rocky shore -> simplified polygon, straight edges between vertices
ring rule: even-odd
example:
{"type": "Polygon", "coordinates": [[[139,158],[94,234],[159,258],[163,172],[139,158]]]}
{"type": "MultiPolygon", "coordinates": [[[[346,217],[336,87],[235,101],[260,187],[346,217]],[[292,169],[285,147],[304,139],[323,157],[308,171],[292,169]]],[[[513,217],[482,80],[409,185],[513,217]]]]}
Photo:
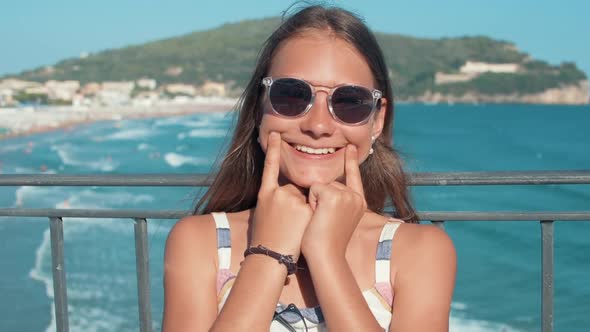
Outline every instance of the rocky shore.
{"type": "Polygon", "coordinates": [[[499,94],[489,95],[476,92],[469,92],[462,95],[445,94],[438,92],[427,91],[423,95],[405,100],[407,102],[432,103],[495,103],[500,104],[504,103],[519,104],[550,104],[573,105],[585,105],[590,103],[590,86],[589,81],[580,81],[577,85],[569,85],[558,88],[551,88],[539,93],[531,94],[520,94],[516,93],[508,94],[499,94]]]}

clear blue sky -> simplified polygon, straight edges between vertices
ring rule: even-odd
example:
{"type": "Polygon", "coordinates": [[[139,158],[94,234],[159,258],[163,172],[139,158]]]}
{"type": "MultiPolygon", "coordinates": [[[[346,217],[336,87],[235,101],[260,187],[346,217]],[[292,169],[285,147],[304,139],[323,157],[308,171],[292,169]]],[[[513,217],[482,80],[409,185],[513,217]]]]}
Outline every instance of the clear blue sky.
{"type": "MultiPolygon", "coordinates": [[[[51,64],[68,57],[76,57],[85,52],[92,52],[155,40],[219,26],[223,23],[278,15],[293,1],[273,0],[159,0],[103,0],[99,1],[61,0],[25,0],[15,1],[1,0],[0,31],[0,75],[51,64]]],[[[374,30],[430,38],[470,35],[484,35],[513,42],[522,50],[537,58],[556,64],[565,61],[573,61],[590,76],[590,0],[408,0],[404,1],[388,0],[351,0],[329,2],[359,13],[374,30]]]]}

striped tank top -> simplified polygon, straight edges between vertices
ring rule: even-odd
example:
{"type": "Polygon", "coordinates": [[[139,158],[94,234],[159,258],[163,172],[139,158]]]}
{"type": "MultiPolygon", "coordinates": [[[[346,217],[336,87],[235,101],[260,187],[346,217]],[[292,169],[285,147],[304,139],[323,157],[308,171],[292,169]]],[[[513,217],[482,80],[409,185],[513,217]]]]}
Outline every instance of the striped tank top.
{"type": "MultiPolygon", "coordinates": [[[[386,223],[382,229],[377,248],[375,270],[376,284],[371,288],[361,292],[375,318],[381,327],[388,331],[392,316],[393,294],[390,279],[390,262],[392,241],[396,231],[400,224],[399,220],[391,219],[391,222],[386,223]]],[[[212,214],[216,224],[219,270],[217,276],[218,312],[220,312],[228,297],[236,277],[230,270],[231,256],[231,248],[230,227],[226,214],[222,212],[212,214]]],[[[327,331],[320,306],[308,308],[298,308],[302,316],[295,313],[289,312],[282,313],[281,317],[285,320],[297,331],[305,331],[316,332],[327,331]]],[[[276,332],[289,331],[275,320],[272,321],[270,332],[276,332]]],[[[278,303],[275,312],[280,312],[287,308],[286,304],[278,303]]]]}

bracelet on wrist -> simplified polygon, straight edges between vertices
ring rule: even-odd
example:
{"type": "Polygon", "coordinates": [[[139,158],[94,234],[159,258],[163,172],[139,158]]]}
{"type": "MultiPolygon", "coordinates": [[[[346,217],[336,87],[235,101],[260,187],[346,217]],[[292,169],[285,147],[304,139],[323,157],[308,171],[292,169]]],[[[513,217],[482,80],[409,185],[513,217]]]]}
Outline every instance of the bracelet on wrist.
{"type": "Polygon", "coordinates": [[[244,253],[244,257],[253,254],[260,254],[268,256],[277,260],[279,264],[284,264],[287,268],[288,275],[296,273],[299,268],[294,260],[292,255],[283,255],[277,252],[271,250],[261,245],[254,247],[250,247],[246,249],[244,253]]]}

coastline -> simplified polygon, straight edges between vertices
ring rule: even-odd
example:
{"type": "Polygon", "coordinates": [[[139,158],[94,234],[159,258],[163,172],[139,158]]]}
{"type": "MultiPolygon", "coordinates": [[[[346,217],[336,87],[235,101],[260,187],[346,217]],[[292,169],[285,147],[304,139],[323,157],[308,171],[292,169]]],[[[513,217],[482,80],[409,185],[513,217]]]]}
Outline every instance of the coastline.
{"type": "Polygon", "coordinates": [[[185,102],[186,103],[162,102],[151,105],[105,106],[92,107],[84,106],[79,107],[73,106],[50,106],[38,108],[29,107],[17,108],[0,108],[0,129],[6,132],[0,132],[0,141],[2,140],[58,130],[70,129],[77,126],[95,123],[101,121],[115,121],[127,119],[155,118],[188,115],[196,113],[213,112],[228,112],[232,110],[237,100],[231,99],[214,99],[185,102]]]}

